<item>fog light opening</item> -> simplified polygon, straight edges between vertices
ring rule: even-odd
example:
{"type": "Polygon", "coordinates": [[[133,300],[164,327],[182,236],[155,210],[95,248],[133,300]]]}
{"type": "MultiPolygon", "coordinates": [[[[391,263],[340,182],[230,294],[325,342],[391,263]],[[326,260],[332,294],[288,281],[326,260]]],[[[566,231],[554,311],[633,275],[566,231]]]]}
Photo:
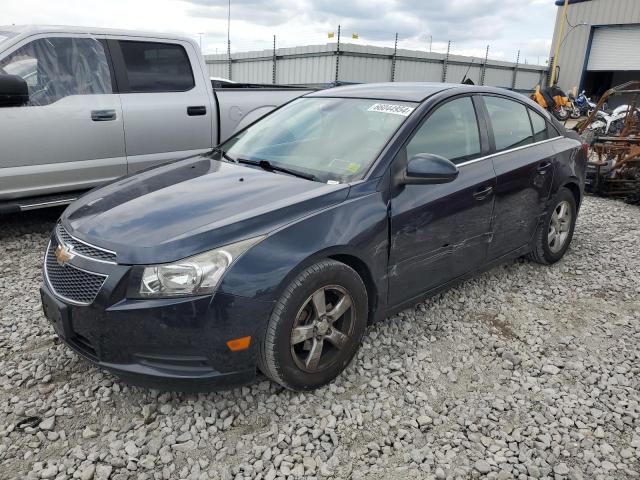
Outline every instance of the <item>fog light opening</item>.
{"type": "Polygon", "coordinates": [[[230,340],[226,342],[228,348],[233,352],[245,350],[249,348],[251,341],[251,336],[246,336],[239,338],[230,340]]]}

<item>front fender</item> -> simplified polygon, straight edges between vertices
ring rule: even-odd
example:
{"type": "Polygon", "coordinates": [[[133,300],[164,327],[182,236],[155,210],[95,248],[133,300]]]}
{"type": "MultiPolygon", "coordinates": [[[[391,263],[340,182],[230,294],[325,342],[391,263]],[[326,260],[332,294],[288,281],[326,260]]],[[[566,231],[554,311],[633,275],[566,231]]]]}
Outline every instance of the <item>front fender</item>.
{"type": "Polygon", "coordinates": [[[221,282],[219,290],[229,294],[267,301],[277,300],[284,289],[300,271],[322,259],[339,255],[350,255],[366,265],[379,293],[386,298],[386,272],[388,256],[388,220],[385,193],[362,189],[343,202],[293,222],[274,232],[242,256],[234,263],[221,282]]]}

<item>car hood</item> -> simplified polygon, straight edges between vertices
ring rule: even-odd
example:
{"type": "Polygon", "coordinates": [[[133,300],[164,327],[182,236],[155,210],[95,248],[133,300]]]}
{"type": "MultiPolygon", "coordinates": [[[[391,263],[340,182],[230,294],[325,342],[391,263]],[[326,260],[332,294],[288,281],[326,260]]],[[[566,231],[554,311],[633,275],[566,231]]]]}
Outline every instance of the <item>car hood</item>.
{"type": "Polygon", "coordinates": [[[265,234],[292,221],[345,200],[349,190],[349,185],[330,185],[241,165],[218,161],[201,155],[140,172],[90,192],[71,204],[60,220],[69,233],[83,241],[116,252],[118,264],[147,264],[173,261],[237,241],[265,234]]]}

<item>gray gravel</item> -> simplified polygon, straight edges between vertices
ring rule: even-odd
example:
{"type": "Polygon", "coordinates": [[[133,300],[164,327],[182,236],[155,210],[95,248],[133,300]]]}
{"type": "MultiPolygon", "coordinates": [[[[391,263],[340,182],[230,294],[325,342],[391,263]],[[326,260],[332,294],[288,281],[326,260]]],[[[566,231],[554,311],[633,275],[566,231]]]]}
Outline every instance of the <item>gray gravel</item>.
{"type": "Polygon", "coordinates": [[[291,393],[261,378],[248,387],[225,392],[195,395],[156,392],[129,386],[91,366],[61,345],[40,312],[39,292],[41,255],[55,217],[51,211],[0,220],[0,478],[123,479],[341,478],[364,479],[430,478],[528,478],[613,479],[638,478],[640,467],[640,208],[613,201],[587,198],[571,249],[563,261],[550,268],[520,260],[498,268],[372,327],[356,360],[335,383],[310,394],[291,393]],[[34,415],[42,419],[39,425],[18,429],[17,423],[34,415]]]}

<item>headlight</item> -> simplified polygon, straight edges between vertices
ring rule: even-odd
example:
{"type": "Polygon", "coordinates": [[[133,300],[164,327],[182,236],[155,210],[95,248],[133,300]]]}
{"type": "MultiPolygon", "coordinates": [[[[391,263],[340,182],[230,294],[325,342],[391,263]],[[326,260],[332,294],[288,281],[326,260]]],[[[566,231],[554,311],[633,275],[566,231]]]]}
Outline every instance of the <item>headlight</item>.
{"type": "Polygon", "coordinates": [[[229,266],[241,255],[265,237],[261,236],[232,244],[172,263],[145,267],[143,271],[138,293],[140,297],[147,298],[153,297],[157,298],[179,296],[208,294],[213,292],[229,266]]]}

